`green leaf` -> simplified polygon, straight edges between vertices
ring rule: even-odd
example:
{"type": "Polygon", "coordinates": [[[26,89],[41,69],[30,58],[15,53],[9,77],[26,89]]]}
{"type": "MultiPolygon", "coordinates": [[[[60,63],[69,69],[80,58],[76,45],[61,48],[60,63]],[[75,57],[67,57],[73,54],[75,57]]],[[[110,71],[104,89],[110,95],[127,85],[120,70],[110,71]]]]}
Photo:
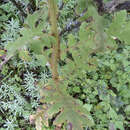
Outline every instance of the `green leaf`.
{"type": "Polygon", "coordinates": [[[126,21],[127,13],[124,9],[123,11],[117,12],[114,17],[112,22],[107,32],[109,36],[110,35],[120,39],[121,40],[127,42],[125,43],[129,45],[130,43],[129,44],[130,39],[129,35],[130,31],[130,21],[126,21]]]}
{"type": "Polygon", "coordinates": [[[29,47],[32,51],[33,50],[34,53],[37,54],[43,54],[43,49],[44,45],[42,41],[39,39],[37,40],[35,40],[30,43],[29,47]]]}
{"type": "Polygon", "coordinates": [[[130,105],[128,105],[127,107],[126,105],[125,111],[126,115],[129,115],[130,117],[130,105]]]}
{"type": "Polygon", "coordinates": [[[125,130],[123,126],[123,122],[121,121],[116,121],[115,123],[115,127],[121,130],[125,130]]]}
{"type": "Polygon", "coordinates": [[[92,108],[92,105],[90,104],[85,104],[83,107],[85,108],[90,112],[92,108]]]}
{"type": "Polygon", "coordinates": [[[79,87],[74,87],[73,90],[73,92],[80,93],[80,91],[81,91],[79,87]]]}
{"type": "Polygon", "coordinates": [[[111,24],[109,28],[109,33],[114,36],[119,34],[121,30],[121,29],[124,25],[126,21],[126,14],[127,16],[126,11],[121,11],[116,13],[115,14],[115,15],[111,24]]]}
{"type": "Polygon", "coordinates": [[[35,55],[37,59],[37,61],[39,64],[40,65],[44,67],[45,67],[45,66],[47,62],[47,61],[46,57],[42,55],[35,55]]]}
{"type": "Polygon", "coordinates": [[[68,45],[69,47],[73,46],[76,42],[74,35],[70,34],[68,36],[68,45]]]}
{"type": "Polygon", "coordinates": [[[17,52],[16,51],[22,48],[27,45],[27,43],[30,41],[25,39],[27,38],[23,37],[18,38],[15,42],[13,42],[8,44],[5,49],[7,50],[7,55],[13,55],[17,52]]]}
{"type": "Polygon", "coordinates": [[[87,23],[85,22],[83,22],[80,27],[79,36],[81,42],[86,42],[88,40],[88,36],[89,34],[86,28],[87,27],[87,23]]]}
{"type": "Polygon", "coordinates": [[[20,58],[25,61],[29,61],[28,62],[32,61],[32,59],[29,55],[29,52],[24,50],[20,50],[19,54],[19,58],[20,58]]]}
{"type": "Polygon", "coordinates": [[[110,107],[109,113],[109,117],[113,119],[117,119],[118,117],[116,112],[111,108],[110,107]]]}
{"type": "Polygon", "coordinates": [[[80,14],[85,10],[83,9],[86,9],[88,5],[88,2],[85,0],[78,0],[77,2],[78,6],[77,6],[76,11],[79,15],[80,14]]]}
{"type": "Polygon", "coordinates": [[[130,35],[129,37],[130,31],[130,21],[126,22],[126,23],[122,29],[121,29],[119,37],[122,41],[126,41],[124,42],[128,45],[130,45],[130,35]]]}

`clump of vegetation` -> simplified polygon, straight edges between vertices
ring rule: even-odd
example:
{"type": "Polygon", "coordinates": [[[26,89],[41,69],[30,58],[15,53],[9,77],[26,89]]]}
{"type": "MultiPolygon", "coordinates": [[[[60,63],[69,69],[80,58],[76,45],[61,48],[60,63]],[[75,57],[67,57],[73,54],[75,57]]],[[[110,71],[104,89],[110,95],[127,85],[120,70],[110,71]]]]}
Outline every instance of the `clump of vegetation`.
{"type": "Polygon", "coordinates": [[[68,92],[76,98],[79,99],[82,104],[84,104],[84,107],[90,111],[91,112],[96,124],[93,128],[98,130],[103,129],[107,129],[113,127],[116,129],[128,129],[129,127],[129,113],[128,115],[129,100],[130,98],[128,92],[130,88],[129,87],[130,82],[128,77],[130,76],[129,63],[129,55],[128,54],[130,50],[130,46],[125,46],[124,44],[120,44],[117,48],[117,50],[113,50],[113,51],[109,50],[103,53],[97,53],[95,57],[97,58],[97,65],[96,69],[92,70],[86,70],[86,71],[82,73],[82,77],[79,77],[69,82],[68,92]]]}

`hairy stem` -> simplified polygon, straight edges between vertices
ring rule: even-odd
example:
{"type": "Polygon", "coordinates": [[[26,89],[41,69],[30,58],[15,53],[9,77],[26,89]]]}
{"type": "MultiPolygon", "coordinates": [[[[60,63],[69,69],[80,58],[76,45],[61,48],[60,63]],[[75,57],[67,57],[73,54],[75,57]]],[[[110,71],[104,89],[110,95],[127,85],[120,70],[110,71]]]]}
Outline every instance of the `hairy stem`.
{"type": "Polygon", "coordinates": [[[56,43],[52,43],[53,45],[53,52],[51,58],[51,67],[53,79],[56,80],[54,81],[58,80],[59,76],[58,73],[58,61],[60,57],[60,43],[58,30],[57,23],[57,13],[58,15],[57,10],[57,6],[55,0],[48,0],[49,16],[51,27],[51,35],[55,37],[56,41],[56,43]]]}

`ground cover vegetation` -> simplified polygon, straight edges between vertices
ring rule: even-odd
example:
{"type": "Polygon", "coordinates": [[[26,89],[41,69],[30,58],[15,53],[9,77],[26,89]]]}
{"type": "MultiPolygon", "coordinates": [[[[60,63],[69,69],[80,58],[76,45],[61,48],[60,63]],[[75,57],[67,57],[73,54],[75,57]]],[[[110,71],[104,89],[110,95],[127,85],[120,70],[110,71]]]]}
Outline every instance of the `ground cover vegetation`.
{"type": "Polygon", "coordinates": [[[121,0],[117,1],[113,0],[48,0],[1,0],[0,3],[0,130],[82,130],[128,130],[130,127],[130,97],[129,93],[130,89],[130,37],[130,23],[129,19],[130,3],[129,1],[121,0]]]}

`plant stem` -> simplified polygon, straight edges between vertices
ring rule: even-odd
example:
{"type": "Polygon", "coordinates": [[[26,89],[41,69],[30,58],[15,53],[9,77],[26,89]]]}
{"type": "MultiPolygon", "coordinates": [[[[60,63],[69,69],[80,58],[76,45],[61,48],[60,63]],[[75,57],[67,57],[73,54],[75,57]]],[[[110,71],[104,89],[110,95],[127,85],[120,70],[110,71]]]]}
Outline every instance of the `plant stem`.
{"type": "Polygon", "coordinates": [[[60,43],[58,30],[57,23],[57,13],[58,15],[57,10],[57,6],[55,0],[48,0],[49,16],[51,27],[51,35],[55,37],[56,41],[56,43],[53,43],[53,50],[51,58],[51,64],[52,76],[54,81],[57,81],[59,77],[58,70],[58,61],[60,57],[60,43]]]}

